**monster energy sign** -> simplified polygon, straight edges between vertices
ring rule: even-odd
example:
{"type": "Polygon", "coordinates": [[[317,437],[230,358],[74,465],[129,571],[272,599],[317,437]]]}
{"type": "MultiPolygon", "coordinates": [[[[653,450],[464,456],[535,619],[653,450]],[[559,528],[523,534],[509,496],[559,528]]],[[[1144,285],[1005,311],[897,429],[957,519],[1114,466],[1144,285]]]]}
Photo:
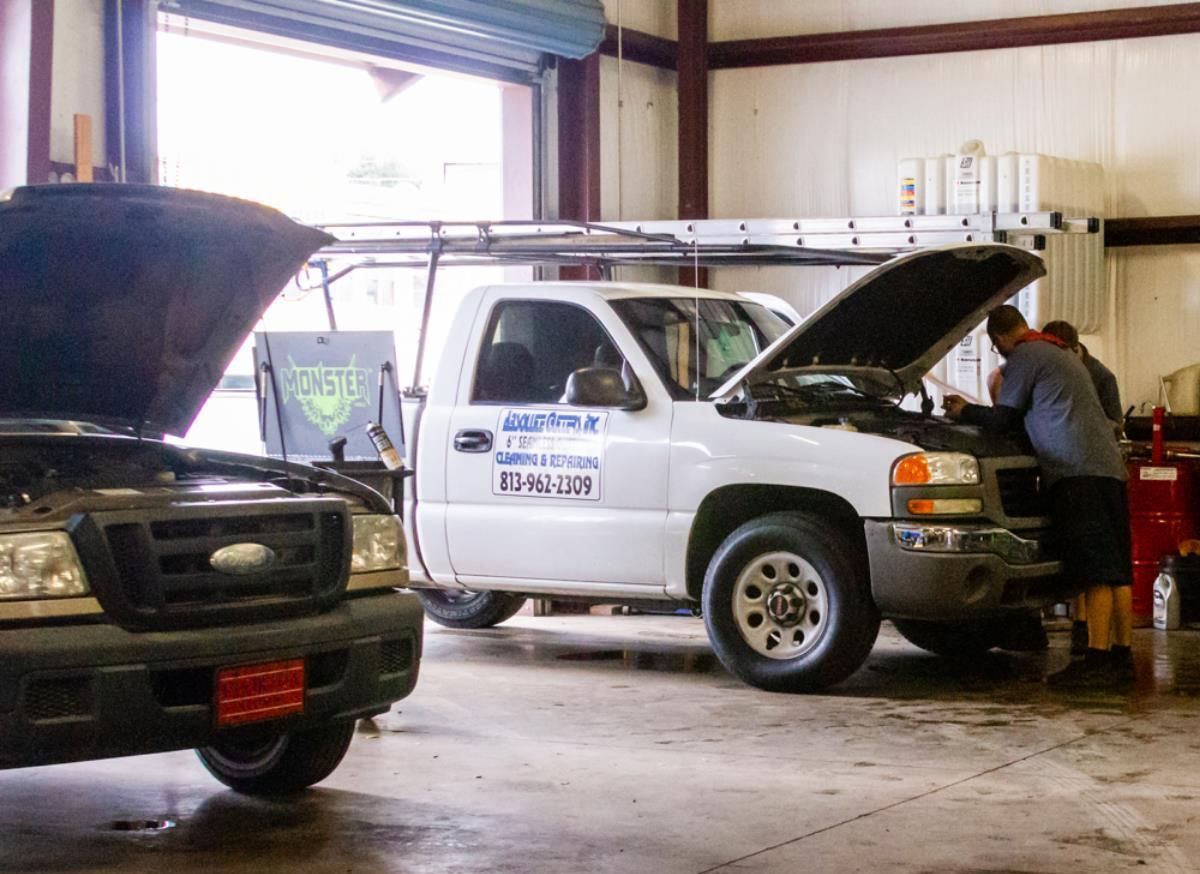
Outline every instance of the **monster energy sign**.
{"type": "Polygon", "coordinates": [[[311,366],[300,366],[290,354],[287,366],[279,369],[278,377],[282,383],[282,402],[285,406],[292,400],[298,401],[306,418],[329,438],[333,438],[348,421],[354,408],[369,406],[368,383],[368,369],[355,366],[356,355],[352,355],[347,366],[328,365],[321,361],[311,366]]]}
{"type": "Polygon", "coordinates": [[[258,385],[260,393],[265,392],[265,438],[268,455],[281,455],[285,449],[289,457],[305,460],[328,460],[331,456],[329,441],[346,437],[345,459],[350,460],[377,460],[376,451],[364,432],[369,422],[380,421],[399,448],[401,434],[395,370],[384,378],[383,415],[380,419],[379,398],[380,373],[385,363],[394,362],[393,334],[385,332],[287,333],[255,334],[256,371],[261,375],[258,385]]]}

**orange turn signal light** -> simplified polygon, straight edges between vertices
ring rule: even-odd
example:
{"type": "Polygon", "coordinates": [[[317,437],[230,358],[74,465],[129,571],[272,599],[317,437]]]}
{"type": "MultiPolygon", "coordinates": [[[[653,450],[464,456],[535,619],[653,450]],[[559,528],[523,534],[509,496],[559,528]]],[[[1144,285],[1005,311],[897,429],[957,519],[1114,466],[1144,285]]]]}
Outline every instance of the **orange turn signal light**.
{"type": "Polygon", "coordinates": [[[982,499],[911,499],[907,501],[908,512],[912,515],[963,515],[976,514],[982,512],[982,499]]]}
{"type": "Polygon", "coordinates": [[[893,482],[897,485],[921,485],[931,482],[932,474],[928,460],[922,455],[912,455],[904,458],[896,465],[893,476],[893,482]]]}

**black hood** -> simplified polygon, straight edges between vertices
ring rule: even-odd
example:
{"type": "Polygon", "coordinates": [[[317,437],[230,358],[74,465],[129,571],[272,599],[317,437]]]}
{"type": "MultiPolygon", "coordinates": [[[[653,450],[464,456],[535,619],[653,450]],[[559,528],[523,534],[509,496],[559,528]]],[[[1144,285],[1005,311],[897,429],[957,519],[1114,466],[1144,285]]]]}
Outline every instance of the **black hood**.
{"type": "Polygon", "coordinates": [[[150,186],[88,184],[21,187],[0,200],[0,304],[7,329],[0,351],[0,416],[92,420],[163,433],[184,434],[259,316],[312,252],[331,240],[325,233],[297,224],[269,207],[218,195],[150,186]]]}

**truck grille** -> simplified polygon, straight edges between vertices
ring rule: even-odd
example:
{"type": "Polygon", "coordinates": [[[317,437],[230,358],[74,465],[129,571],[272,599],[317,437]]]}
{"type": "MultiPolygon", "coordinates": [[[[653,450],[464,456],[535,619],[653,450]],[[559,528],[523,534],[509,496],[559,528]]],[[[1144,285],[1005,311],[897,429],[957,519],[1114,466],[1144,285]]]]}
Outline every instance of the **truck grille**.
{"type": "Polygon", "coordinates": [[[1037,467],[1020,467],[996,469],[996,475],[1002,507],[1006,516],[1015,518],[1028,517],[1041,517],[1049,515],[1048,502],[1041,488],[1040,473],[1037,467]]]}
{"type": "Polygon", "coordinates": [[[85,557],[102,550],[109,574],[91,574],[100,603],[121,623],[156,628],[267,618],[313,611],[336,599],[344,588],[348,571],[350,542],[349,511],[340,499],[284,499],[158,510],[147,513],[98,514],[75,536],[85,557]],[[216,571],[211,561],[216,550],[237,544],[254,544],[270,550],[270,564],[236,573],[216,571]]]}

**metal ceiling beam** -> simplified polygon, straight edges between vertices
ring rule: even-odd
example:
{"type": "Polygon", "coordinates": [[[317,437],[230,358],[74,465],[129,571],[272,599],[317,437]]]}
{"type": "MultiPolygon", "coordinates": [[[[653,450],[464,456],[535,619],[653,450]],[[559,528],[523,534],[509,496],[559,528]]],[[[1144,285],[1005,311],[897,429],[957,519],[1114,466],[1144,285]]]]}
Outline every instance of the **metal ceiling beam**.
{"type": "Polygon", "coordinates": [[[1104,224],[1106,248],[1116,247],[1181,244],[1200,244],[1200,215],[1173,216],[1115,219],[1107,219],[1104,224]]]}
{"type": "MultiPolygon", "coordinates": [[[[1177,3],[1158,6],[929,25],[710,42],[708,64],[714,69],[835,61],[1137,38],[1200,32],[1200,3],[1177,3]]],[[[626,59],[666,69],[677,69],[679,42],[624,27],[622,51],[626,59]]],[[[617,29],[609,24],[600,52],[613,57],[617,54],[617,29]]]]}
{"type": "Polygon", "coordinates": [[[605,38],[598,49],[602,55],[617,57],[619,52],[623,59],[667,70],[676,70],[679,45],[677,41],[660,37],[641,31],[626,27],[621,28],[619,36],[617,27],[611,24],[606,27],[605,38]]]}
{"type": "Polygon", "coordinates": [[[714,42],[709,45],[709,67],[720,69],[905,56],[1136,38],[1200,32],[1200,3],[1180,3],[1164,5],[1092,12],[1010,18],[920,26],[714,42]]]}

